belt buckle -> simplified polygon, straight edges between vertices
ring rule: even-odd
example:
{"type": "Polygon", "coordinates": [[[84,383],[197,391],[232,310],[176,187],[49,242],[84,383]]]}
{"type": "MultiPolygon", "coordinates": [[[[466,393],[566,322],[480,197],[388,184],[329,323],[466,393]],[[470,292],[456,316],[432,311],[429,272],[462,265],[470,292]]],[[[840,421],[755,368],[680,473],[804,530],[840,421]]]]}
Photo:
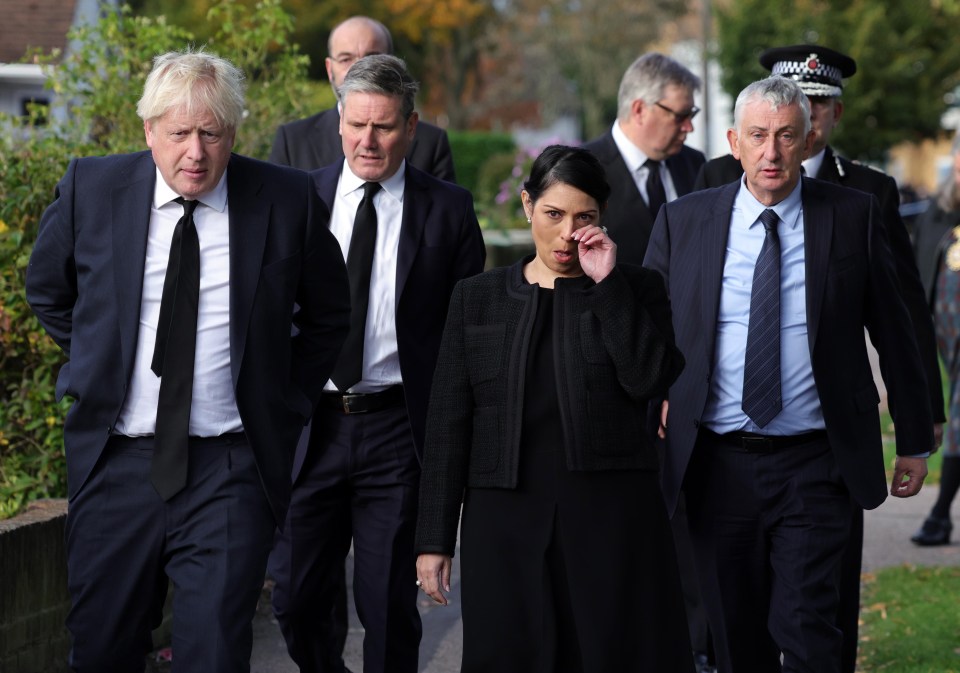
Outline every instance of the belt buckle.
{"type": "Polygon", "coordinates": [[[352,409],[350,404],[354,401],[358,401],[362,396],[358,394],[343,394],[341,398],[343,413],[348,414],[362,413],[366,410],[358,409],[352,409]]]}
{"type": "Polygon", "coordinates": [[[772,442],[770,437],[742,437],[740,439],[743,450],[749,453],[765,453],[770,451],[772,447],[772,442]]]}

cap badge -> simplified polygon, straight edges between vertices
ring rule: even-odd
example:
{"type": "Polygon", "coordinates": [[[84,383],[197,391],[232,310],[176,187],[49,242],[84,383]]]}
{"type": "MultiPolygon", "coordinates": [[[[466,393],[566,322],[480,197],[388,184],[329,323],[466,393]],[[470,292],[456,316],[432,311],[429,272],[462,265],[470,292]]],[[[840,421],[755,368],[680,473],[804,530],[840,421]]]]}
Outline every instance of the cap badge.
{"type": "Polygon", "coordinates": [[[818,69],[820,65],[816,54],[811,54],[808,58],[806,65],[809,70],[814,71],[818,69]]]}

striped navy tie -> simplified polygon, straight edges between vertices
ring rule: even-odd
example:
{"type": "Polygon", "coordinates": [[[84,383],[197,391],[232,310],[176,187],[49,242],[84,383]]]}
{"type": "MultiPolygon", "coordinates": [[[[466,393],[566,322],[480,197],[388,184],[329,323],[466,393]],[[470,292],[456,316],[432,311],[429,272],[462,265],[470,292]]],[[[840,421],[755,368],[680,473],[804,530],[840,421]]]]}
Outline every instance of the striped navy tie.
{"type": "Polygon", "coordinates": [[[782,409],[780,339],[780,245],[777,229],[779,218],[772,209],[765,209],[759,218],[765,228],[766,236],[755,266],[750,306],[750,313],[744,369],[742,409],[759,427],[765,427],[782,409]]]}

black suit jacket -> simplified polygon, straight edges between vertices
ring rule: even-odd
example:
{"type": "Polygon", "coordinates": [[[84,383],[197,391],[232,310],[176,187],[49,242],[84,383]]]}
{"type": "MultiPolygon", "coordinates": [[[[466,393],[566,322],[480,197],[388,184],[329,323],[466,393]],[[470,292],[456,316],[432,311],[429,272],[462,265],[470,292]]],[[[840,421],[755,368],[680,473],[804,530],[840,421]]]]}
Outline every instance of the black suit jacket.
{"type": "MultiPolygon", "coordinates": [[[[451,294],[457,281],[482,272],[485,260],[485,248],[470,193],[461,187],[437,179],[407,164],[400,237],[397,254],[396,301],[396,330],[399,360],[409,418],[418,455],[422,452],[426,413],[430,389],[451,294]]],[[[311,172],[317,192],[332,211],[336,189],[344,161],[311,172]]],[[[307,441],[301,441],[297,451],[306,451],[307,441]]],[[[294,475],[303,463],[299,454],[294,475]]]]}
{"type": "MultiPolygon", "coordinates": [[[[617,261],[638,264],[642,263],[653,226],[654,220],[613,138],[612,130],[583,146],[594,154],[603,166],[612,191],[607,207],[602,216],[602,224],[607,227],[610,237],[617,245],[617,261]]],[[[695,176],[706,157],[700,152],[684,145],[679,153],[668,158],[666,164],[679,197],[692,191],[695,176]]]]}
{"type": "MultiPolygon", "coordinates": [[[[227,170],[230,253],[230,349],[231,371],[238,409],[278,526],[282,524],[289,499],[291,462],[297,438],[330,372],[348,328],[349,286],[339,246],[327,228],[329,214],[304,172],[232,155],[227,170]]],[[[68,357],[57,381],[57,396],[69,395],[75,400],[64,427],[70,498],[80,491],[101,455],[120,412],[135,361],[150,213],[157,171],[149,151],[135,154],[73,160],[57,188],[56,199],[44,214],[27,272],[26,297],[42,324],[68,357]]]]}
{"type": "MultiPolygon", "coordinates": [[[[278,128],[269,158],[271,162],[294,167],[309,171],[335,163],[344,157],[339,129],[340,114],[337,108],[331,108],[310,117],[285,124],[278,128]]],[[[441,180],[455,182],[455,171],[449,142],[446,131],[423,121],[417,123],[415,136],[406,155],[407,161],[415,167],[441,180]]]]}
{"type": "MultiPolygon", "coordinates": [[[[879,171],[852,162],[834,153],[828,145],[816,179],[855,189],[876,196],[880,205],[881,221],[887,232],[894,258],[900,293],[910,315],[927,381],[927,389],[935,421],[941,423],[946,421],[940,375],[940,368],[928,298],[915,260],[909,233],[899,213],[899,191],[893,178],[879,171]]],[[[697,176],[695,189],[720,186],[739,179],[743,172],[741,164],[731,154],[707,161],[697,176]]],[[[888,378],[888,371],[883,371],[884,378],[888,378]]]]}
{"type": "MultiPolygon", "coordinates": [[[[932,445],[932,417],[918,351],[905,306],[898,293],[896,271],[875,197],[804,177],[802,186],[808,340],[815,384],[819,396],[829,442],[843,478],[855,500],[867,510],[877,506],[887,497],[878,406],[879,398],[867,354],[863,331],[865,326],[883,361],[897,363],[884,369],[896,428],[897,451],[906,455],[927,451],[932,445]]],[[[717,317],[732,207],[741,184],[735,183],[694,193],[666,205],[659,214],[644,265],[663,273],[674,314],[677,344],[686,359],[686,369],[671,388],[663,479],[664,492],[671,513],[675,507],[697,436],[713,372],[717,317]]]]}

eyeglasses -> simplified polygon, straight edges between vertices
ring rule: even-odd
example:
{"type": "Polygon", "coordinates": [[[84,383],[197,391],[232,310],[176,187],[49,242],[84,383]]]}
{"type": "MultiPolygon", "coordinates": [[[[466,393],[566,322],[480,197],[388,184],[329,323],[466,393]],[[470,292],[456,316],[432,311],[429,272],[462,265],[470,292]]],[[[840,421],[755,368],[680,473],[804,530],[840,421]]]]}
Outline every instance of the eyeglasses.
{"type": "Polygon", "coordinates": [[[700,110],[697,106],[694,106],[685,112],[677,112],[657,101],[655,105],[671,114],[674,118],[677,124],[681,124],[696,117],[700,110]]]}

